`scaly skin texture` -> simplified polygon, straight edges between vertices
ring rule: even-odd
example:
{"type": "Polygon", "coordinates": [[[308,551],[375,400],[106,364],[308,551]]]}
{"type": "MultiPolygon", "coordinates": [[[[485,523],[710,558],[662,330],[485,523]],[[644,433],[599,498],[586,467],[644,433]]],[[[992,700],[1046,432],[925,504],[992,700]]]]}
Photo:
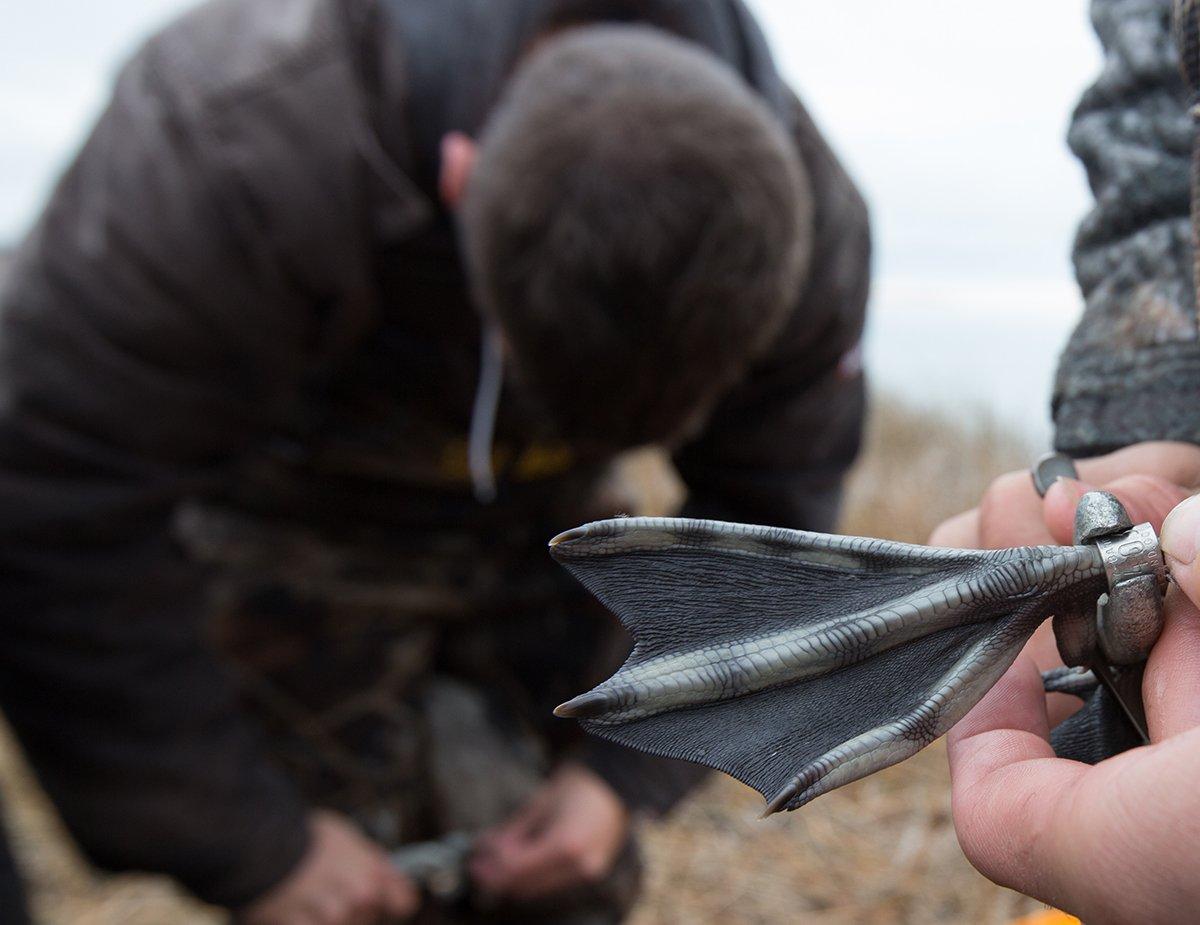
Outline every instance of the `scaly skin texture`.
{"type": "MultiPolygon", "coordinates": [[[[795,808],[822,793],[904,759],[941,735],[973,706],[1009,666],[1034,629],[1052,613],[1084,613],[1106,586],[1103,564],[1095,546],[1028,548],[966,553],[889,542],[711,522],[638,517],[590,524],[554,538],[551,552],[615,610],[638,641],[628,661],[612,678],[558,708],[559,715],[582,718],[592,731],[648,751],[696,760],[727,770],[761,790],[770,786],[768,812],[795,808]],[[802,756],[781,780],[769,761],[745,770],[736,753],[768,743],[748,740],[715,756],[706,742],[695,749],[648,719],[681,711],[700,711],[780,688],[794,690],[797,706],[824,718],[825,738],[814,737],[810,754],[802,741],[779,751],[781,760],[802,756]],[[866,688],[855,681],[885,654],[904,659],[902,648],[915,645],[916,671],[898,670],[895,660],[866,688]],[[808,684],[844,673],[848,702],[838,702],[838,686],[808,684]],[[830,737],[830,710],[837,716],[830,737]]],[[[775,728],[753,734],[768,740],[775,728]]]]}
{"type": "MultiPolygon", "coordinates": [[[[559,712],[604,723],[620,723],[673,709],[718,701],[836,670],[932,632],[986,619],[985,605],[1016,598],[1032,589],[1046,594],[1094,575],[1099,556],[1094,547],[1050,548],[1046,550],[1005,550],[1006,557],[972,577],[938,581],[878,607],[833,617],[812,625],[687,650],[628,667],[592,691],[563,705],[559,712]]],[[[858,544],[887,547],[883,541],[853,540],[858,544]]],[[[980,652],[964,666],[989,656],[980,652]]]]}

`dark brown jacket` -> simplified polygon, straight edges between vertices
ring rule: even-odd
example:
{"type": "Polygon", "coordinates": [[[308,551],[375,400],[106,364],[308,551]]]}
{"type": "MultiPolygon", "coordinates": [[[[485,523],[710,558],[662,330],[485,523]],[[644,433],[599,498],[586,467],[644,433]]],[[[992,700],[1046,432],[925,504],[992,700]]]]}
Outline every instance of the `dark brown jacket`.
{"type": "MultiPolygon", "coordinates": [[[[433,146],[444,129],[478,130],[493,93],[550,0],[411,0],[382,9],[364,0],[215,0],[172,24],[146,44],[120,74],[112,100],[21,249],[0,298],[0,702],[73,833],[102,866],[170,872],[209,901],[236,906],[258,895],[289,871],[305,847],[304,809],[288,782],[264,759],[254,731],[238,713],[227,672],[202,642],[201,578],[172,542],[171,517],[183,499],[220,497],[315,522],[370,518],[391,529],[416,529],[427,518],[460,517],[465,528],[532,510],[601,461],[573,459],[569,446],[510,471],[498,506],[484,511],[470,500],[460,463],[478,351],[478,324],[466,292],[450,222],[435,200],[433,146]],[[285,479],[253,481],[265,467],[285,479]]],[[[832,526],[842,476],[857,451],[862,414],[862,381],[854,360],[866,299],[869,242],[864,203],[796,99],[779,82],[756,28],[739,0],[664,1],[682,28],[744,73],[793,129],[817,199],[817,234],[812,274],[777,349],[726,400],[703,435],[676,456],[696,513],[822,530],[832,526]]],[[[517,410],[502,411],[498,442],[527,448],[536,436],[517,410]]]]}

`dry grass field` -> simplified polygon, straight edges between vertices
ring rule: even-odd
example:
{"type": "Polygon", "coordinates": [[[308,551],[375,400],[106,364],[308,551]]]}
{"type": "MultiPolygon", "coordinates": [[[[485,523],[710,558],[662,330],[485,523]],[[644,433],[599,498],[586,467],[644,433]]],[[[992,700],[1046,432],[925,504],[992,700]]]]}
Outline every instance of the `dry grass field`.
{"type": "MultiPolygon", "coordinates": [[[[826,925],[923,925],[937,923],[1007,923],[1041,908],[1040,904],[991,884],[970,867],[958,848],[949,813],[949,780],[941,741],[903,764],[821,798],[798,812],[758,821],[763,802],[758,794],[723,776],[715,780],[680,809],[669,823],[649,829],[646,837],[651,887],[635,919],[636,925],[733,922],[748,924],[792,922],[826,925]]],[[[984,414],[968,421],[954,421],[884,401],[872,413],[866,450],[849,484],[842,530],[847,533],[922,543],[941,520],[974,505],[993,476],[1028,465],[1035,451],[984,414]]]]}
{"type": "MultiPolygon", "coordinates": [[[[757,794],[726,778],[715,779],[670,819],[645,831],[650,887],[634,919],[636,925],[663,923],[906,923],[1006,923],[1039,908],[1038,903],[991,885],[971,869],[958,850],[950,819],[944,751],[938,744],[901,766],[821,798],[799,812],[758,822],[762,802],[757,794]]],[[[844,532],[921,542],[941,519],[973,504],[993,475],[1028,464],[1033,450],[983,417],[962,423],[881,401],[872,417],[868,447],[849,487],[844,532]]],[[[31,885],[37,919],[48,925],[204,925],[224,919],[183,899],[164,880],[140,877],[100,878],[81,863],[10,745],[0,746],[0,782],[17,851],[31,885]]],[[[652,459],[636,462],[659,506],[673,490],[652,459]]]]}

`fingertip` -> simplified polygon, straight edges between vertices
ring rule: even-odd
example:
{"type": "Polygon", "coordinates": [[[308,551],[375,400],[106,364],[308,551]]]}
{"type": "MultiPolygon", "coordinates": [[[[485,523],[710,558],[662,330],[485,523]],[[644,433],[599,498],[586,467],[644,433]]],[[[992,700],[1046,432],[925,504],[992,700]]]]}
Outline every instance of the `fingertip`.
{"type": "Polygon", "coordinates": [[[440,147],[443,158],[454,160],[468,157],[472,147],[472,142],[469,136],[461,132],[451,131],[442,137],[440,147]]]}
{"type": "Polygon", "coordinates": [[[456,209],[462,200],[472,172],[477,155],[477,146],[470,137],[460,132],[448,132],[441,140],[440,146],[441,158],[441,166],[438,180],[440,197],[452,209],[456,209]]]}
{"type": "Polygon", "coordinates": [[[1200,495],[1194,495],[1181,501],[1166,515],[1161,528],[1161,543],[1164,554],[1180,565],[1191,565],[1197,557],[1198,539],[1200,532],[1200,495]]]}
{"type": "Polygon", "coordinates": [[[1175,506],[1164,520],[1160,534],[1160,543],[1167,568],[1177,587],[1193,604],[1200,601],[1200,568],[1197,563],[1200,540],[1200,496],[1192,496],[1175,506]]]}
{"type": "Polygon", "coordinates": [[[938,526],[929,537],[928,546],[943,548],[966,549],[976,548],[980,545],[979,532],[979,509],[971,509],[948,519],[938,526]]]}
{"type": "Polygon", "coordinates": [[[1048,490],[1043,501],[1043,517],[1046,528],[1055,541],[1062,545],[1071,545],[1073,541],[1075,512],[1081,498],[1094,487],[1080,480],[1060,476],[1048,490]]]}

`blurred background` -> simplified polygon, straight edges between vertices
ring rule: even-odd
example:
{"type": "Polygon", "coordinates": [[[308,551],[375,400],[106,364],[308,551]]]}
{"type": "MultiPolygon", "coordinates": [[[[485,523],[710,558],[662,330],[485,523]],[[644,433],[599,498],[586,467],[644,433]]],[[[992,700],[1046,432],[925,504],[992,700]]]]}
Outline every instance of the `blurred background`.
{"type": "MultiPolygon", "coordinates": [[[[1101,65],[1084,0],[1011,0],[981,17],[978,6],[945,0],[860,0],[854,4],[788,0],[746,0],[759,16],[781,66],[860,183],[872,207],[876,237],[876,283],[865,355],[875,394],[868,449],[850,488],[844,530],[921,542],[940,519],[972,504],[992,475],[1023,465],[1049,442],[1048,399],[1056,356],[1082,308],[1067,259],[1076,224],[1090,203],[1083,173],[1064,145],[1067,120],[1079,94],[1101,65]]],[[[801,813],[759,824],[757,795],[728,780],[716,781],[648,837],[652,883],[637,921],[1008,922],[1038,907],[975,876],[959,854],[950,822],[943,754],[938,746],[902,766],[819,800],[801,813]]],[[[0,266],[28,228],[59,173],[105,102],[115,69],[141,38],[189,4],[188,0],[59,0],[10,8],[0,40],[0,266]]],[[[177,898],[169,884],[137,878],[102,879],[80,862],[9,746],[0,760],[18,851],[33,882],[37,912],[46,923],[208,922],[220,919],[177,898]]],[[[652,456],[631,462],[641,470],[653,507],[669,507],[674,486],[652,456]]]]}
{"type": "MultiPolygon", "coordinates": [[[[1043,443],[1048,439],[1047,398],[1055,355],[1080,310],[1067,256],[1075,225],[1089,203],[1083,174],[1063,143],[1068,115],[1085,84],[1099,71],[1099,50],[1087,20],[1086,0],[1012,0],[985,18],[974,5],[944,0],[864,0],[851,4],[788,0],[748,0],[764,26],[779,63],[863,188],[872,206],[877,245],[876,288],[868,344],[869,368],[878,386],[920,404],[936,404],[948,394],[980,404],[1043,443]]],[[[191,0],[121,0],[115,3],[57,0],[14,7],[0,36],[0,247],[16,243],[105,101],[117,65],[148,32],[191,4],[191,0]]]]}

